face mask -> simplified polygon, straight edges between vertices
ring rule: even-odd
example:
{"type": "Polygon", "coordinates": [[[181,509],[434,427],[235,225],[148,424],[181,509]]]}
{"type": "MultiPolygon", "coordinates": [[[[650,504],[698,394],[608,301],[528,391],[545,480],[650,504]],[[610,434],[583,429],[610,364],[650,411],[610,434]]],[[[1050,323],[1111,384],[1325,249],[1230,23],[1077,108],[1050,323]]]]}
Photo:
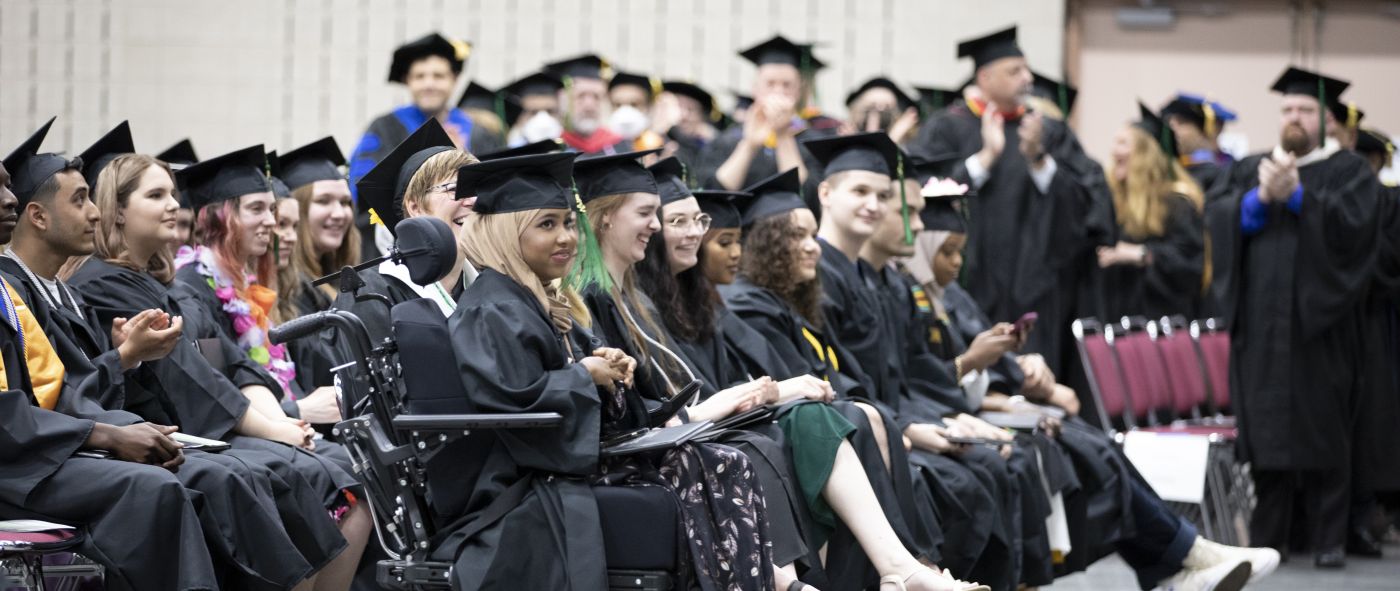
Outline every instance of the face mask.
{"type": "Polygon", "coordinates": [[[529,119],[521,128],[521,133],[526,143],[530,143],[558,138],[563,134],[563,126],[548,113],[541,111],[529,119]]]}
{"type": "Polygon", "coordinates": [[[626,140],[632,140],[638,137],[649,128],[649,120],[647,115],[634,107],[627,105],[614,111],[608,120],[608,128],[626,140]]]}

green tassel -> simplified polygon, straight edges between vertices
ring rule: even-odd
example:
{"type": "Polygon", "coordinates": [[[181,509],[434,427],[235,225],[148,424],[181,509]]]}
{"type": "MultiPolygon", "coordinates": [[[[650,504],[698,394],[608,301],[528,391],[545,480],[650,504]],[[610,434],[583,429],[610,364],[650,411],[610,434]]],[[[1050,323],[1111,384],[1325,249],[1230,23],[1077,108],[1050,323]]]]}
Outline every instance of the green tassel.
{"type": "Polygon", "coordinates": [[[513,126],[514,122],[508,121],[506,119],[505,104],[505,99],[502,92],[498,92],[494,95],[493,106],[495,113],[502,123],[503,127],[508,130],[513,126]]]}
{"type": "Polygon", "coordinates": [[[1069,109],[1068,94],[1066,86],[1063,84],[1059,84],[1057,88],[1058,92],[1058,105],[1064,118],[1068,119],[1069,115],[1069,109]]]}
{"type": "Polygon", "coordinates": [[[1176,180],[1175,169],[1171,163],[1175,161],[1177,157],[1172,138],[1170,129],[1163,120],[1161,128],[1159,142],[1168,162],[1168,177],[1172,180],[1176,180]]]}
{"type": "Polygon", "coordinates": [[[901,207],[901,212],[905,244],[911,245],[914,244],[914,237],[911,228],[906,186],[905,187],[904,162],[902,153],[897,153],[897,166],[896,170],[897,180],[900,189],[901,207]]]}
{"type": "Polygon", "coordinates": [[[577,253],[573,266],[566,277],[564,283],[567,288],[579,292],[594,286],[605,292],[611,291],[613,284],[609,271],[603,261],[601,250],[586,213],[586,208],[579,195],[576,185],[572,187],[577,215],[576,225],[579,235],[577,253]]]}

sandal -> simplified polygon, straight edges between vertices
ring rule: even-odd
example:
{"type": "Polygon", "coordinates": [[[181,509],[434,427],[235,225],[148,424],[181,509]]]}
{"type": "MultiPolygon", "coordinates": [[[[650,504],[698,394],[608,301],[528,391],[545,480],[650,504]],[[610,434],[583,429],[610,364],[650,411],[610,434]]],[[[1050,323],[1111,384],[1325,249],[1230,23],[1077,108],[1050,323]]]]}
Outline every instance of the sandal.
{"type": "Polygon", "coordinates": [[[950,585],[947,589],[951,591],[991,591],[989,586],[960,580],[953,577],[949,571],[934,569],[921,569],[914,571],[905,577],[895,574],[883,576],[880,580],[880,584],[890,583],[896,586],[897,591],[908,591],[906,583],[920,573],[929,572],[945,580],[950,585]]]}

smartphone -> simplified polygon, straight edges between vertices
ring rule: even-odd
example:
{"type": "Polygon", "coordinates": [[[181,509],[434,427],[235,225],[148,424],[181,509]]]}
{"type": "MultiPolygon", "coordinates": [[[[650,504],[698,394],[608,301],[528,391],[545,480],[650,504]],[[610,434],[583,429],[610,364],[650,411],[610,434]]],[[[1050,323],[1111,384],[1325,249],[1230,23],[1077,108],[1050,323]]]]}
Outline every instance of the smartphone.
{"type": "Polygon", "coordinates": [[[1038,319],[1038,313],[1032,311],[1024,314],[1015,322],[1011,334],[1014,335],[1020,335],[1028,332],[1038,319]]]}

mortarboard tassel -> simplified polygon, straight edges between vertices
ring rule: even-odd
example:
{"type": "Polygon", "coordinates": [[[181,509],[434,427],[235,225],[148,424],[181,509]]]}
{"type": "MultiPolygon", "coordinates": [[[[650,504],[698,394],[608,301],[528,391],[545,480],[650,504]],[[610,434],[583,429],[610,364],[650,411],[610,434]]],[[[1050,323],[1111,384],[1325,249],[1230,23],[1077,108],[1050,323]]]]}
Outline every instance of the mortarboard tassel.
{"type": "Polygon", "coordinates": [[[1207,136],[1212,137],[1216,136],[1218,123],[1217,116],[1213,107],[1208,99],[1203,99],[1202,103],[1202,107],[1204,122],[1204,130],[1207,136]]]}
{"type": "Polygon", "coordinates": [[[1322,77],[1318,75],[1318,86],[1319,114],[1319,147],[1325,145],[1327,136],[1326,117],[1328,110],[1328,104],[1326,100],[1325,89],[1325,83],[1322,77]]]}
{"type": "Polygon", "coordinates": [[[604,291],[611,291],[613,284],[612,279],[603,260],[601,250],[586,213],[586,208],[574,183],[572,187],[577,215],[576,225],[579,235],[577,252],[574,264],[565,278],[564,285],[578,293],[591,286],[596,286],[604,291]]]}
{"type": "Polygon", "coordinates": [[[502,123],[503,127],[508,130],[512,127],[514,122],[506,121],[504,91],[497,91],[493,97],[493,110],[502,123]]]}
{"type": "Polygon", "coordinates": [[[1068,119],[1069,115],[1069,105],[1067,88],[1065,84],[1057,84],[1059,106],[1063,117],[1068,119]]]}

